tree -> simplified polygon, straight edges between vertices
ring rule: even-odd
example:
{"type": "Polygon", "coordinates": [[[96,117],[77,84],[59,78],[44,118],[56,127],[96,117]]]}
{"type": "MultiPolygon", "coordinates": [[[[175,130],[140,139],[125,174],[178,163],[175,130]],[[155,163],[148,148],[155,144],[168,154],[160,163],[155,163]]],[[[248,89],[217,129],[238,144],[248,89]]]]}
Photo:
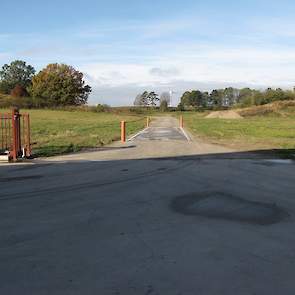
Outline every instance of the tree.
{"type": "Polygon", "coordinates": [[[185,108],[182,102],[180,102],[177,107],[177,110],[180,111],[184,111],[185,109],[185,108]]]}
{"type": "Polygon", "coordinates": [[[0,72],[0,92],[7,94],[11,94],[9,93],[18,85],[24,89],[27,89],[31,84],[32,79],[35,73],[35,69],[30,65],[27,65],[26,62],[19,60],[15,60],[17,61],[13,61],[10,65],[6,64],[3,66],[1,71],[0,72]]]}
{"type": "Polygon", "coordinates": [[[191,93],[191,100],[190,98],[191,102],[191,105],[195,107],[201,107],[203,104],[203,95],[201,91],[197,90],[193,90],[191,93]]]}
{"type": "Polygon", "coordinates": [[[142,105],[141,94],[138,94],[135,98],[133,105],[134,103],[134,106],[141,106],[142,105]]]}
{"type": "Polygon", "coordinates": [[[210,104],[210,97],[208,92],[203,92],[202,95],[202,107],[204,108],[212,106],[210,104]]]}
{"type": "Polygon", "coordinates": [[[193,90],[192,92],[188,91],[183,94],[181,98],[181,102],[183,106],[188,107],[203,107],[207,105],[208,94],[209,93],[205,92],[204,93],[198,90],[193,90]]]}
{"type": "Polygon", "coordinates": [[[264,95],[261,91],[257,90],[254,90],[253,93],[253,100],[255,105],[260,105],[264,103],[264,95]]]}
{"type": "Polygon", "coordinates": [[[49,64],[46,68],[39,72],[32,80],[32,84],[31,91],[32,95],[39,105],[40,106],[55,106],[78,105],[82,105],[86,103],[89,95],[91,91],[91,87],[89,85],[85,85],[85,81],[83,79],[83,73],[76,70],[71,66],[63,64],[49,64]]]}
{"type": "Polygon", "coordinates": [[[188,91],[187,91],[184,93],[183,94],[181,98],[181,104],[184,109],[185,106],[189,106],[191,105],[191,101],[190,97],[191,93],[188,91]]]}
{"type": "Polygon", "coordinates": [[[223,100],[226,101],[228,106],[231,106],[237,103],[239,95],[239,90],[231,87],[227,88],[225,88],[223,92],[223,100]]]}
{"type": "Polygon", "coordinates": [[[244,88],[239,91],[238,101],[237,102],[243,106],[247,106],[254,105],[254,91],[249,88],[244,88]]]}
{"type": "Polygon", "coordinates": [[[223,90],[216,90],[216,89],[212,91],[210,95],[210,99],[212,102],[213,106],[220,107],[223,105],[223,90]]]}
{"type": "Polygon", "coordinates": [[[159,100],[158,94],[157,94],[154,92],[150,92],[148,95],[148,99],[149,105],[153,106],[157,106],[156,105],[159,100]]]}
{"type": "Polygon", "coordinates": [[[134,102],[134,106],[147,106],[148,104],[148,99],[149,93],[146,91],[145,90],[142,94],[138,94],[135,99],[134,102]]]}

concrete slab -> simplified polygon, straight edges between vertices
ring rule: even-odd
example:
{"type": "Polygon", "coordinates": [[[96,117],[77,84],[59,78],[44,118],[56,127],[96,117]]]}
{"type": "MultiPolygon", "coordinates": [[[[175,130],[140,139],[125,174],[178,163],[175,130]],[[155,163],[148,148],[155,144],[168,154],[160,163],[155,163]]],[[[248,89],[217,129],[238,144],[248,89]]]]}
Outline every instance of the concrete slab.
{"type": "Polygon", "coordinates": [[[177,140],[186,141],[187,141],[187,139],[183,132],[182,132],[180,128],[174,127],[151,127],[146,129],[144,130],[146,131],[139,133],[135,138],[134,136],[133,141],[158,140],[163,141],[177,140]]]}
{"type": "Polygon", "coordinates": [[[175,118],[171,117],[155,117],[151,123],[150,126],[152,127],[147,128],[141,132],[140,132],[136,135],[132,137],[132,141],[146,141],[150,140],[155,141],[153,140],[164,141],[169,141],[173,140],[174,141],[178,140],[183,141],[187,141],[188,139],[187,135],[186,134],[183,129],[183,128],[178,127],[179,123],[175,118]]]}

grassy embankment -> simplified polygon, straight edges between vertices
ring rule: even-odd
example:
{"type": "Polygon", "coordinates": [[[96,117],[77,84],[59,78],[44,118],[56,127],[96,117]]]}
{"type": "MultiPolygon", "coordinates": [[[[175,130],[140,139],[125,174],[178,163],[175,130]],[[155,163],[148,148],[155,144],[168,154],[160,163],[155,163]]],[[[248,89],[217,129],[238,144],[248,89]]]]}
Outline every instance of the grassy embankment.
{"type": "MultiPolygon", "coordinates": [[[[120,139],[120,121],[124,120],[127,121],[127,135],[130,135],[144,128],[145,122],[144,116],[128,114],[100,113],[76,111],[42,110],[21,110],[22,113],[29,113],[31,117],[31,122],[32,142],[35,142],[33,149],[34,154],[41,156],[50,156],[59,154],[79,151],[85,149],[99,147],[120,139]]],[[[5,112],[2,109],[0,112],[5,112]]]]}
{"type": "Polygon", "coordinates": [[[183,114],[186,126],[192,133],[211,142],[225,145],[240,149],[259,150],[264,149],[268,150],[273,149],[278,149],[280,154],[284,156],[291,157],[295,154],[295,102],[283,102],[266,106],[254,107],[247,109],[237,110],[238,113],[244,117],[241,119],[209,119],[204,117],[209,113],[201,113],[187,112],[183,114]]]}

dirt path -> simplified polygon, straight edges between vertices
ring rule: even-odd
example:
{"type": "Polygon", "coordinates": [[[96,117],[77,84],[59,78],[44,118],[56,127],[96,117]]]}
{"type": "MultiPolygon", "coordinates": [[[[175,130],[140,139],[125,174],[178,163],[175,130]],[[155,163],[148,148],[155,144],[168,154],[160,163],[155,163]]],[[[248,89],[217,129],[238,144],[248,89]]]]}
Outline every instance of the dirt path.
{"type": "Polygon", "coordinates": [[[168,116],[164,116],[160,117],[153,117],[151,123],[150,122],[150,127],[156,127],[154,128],[160,127],[164,127],[168,128],[179,127],[179,122],[176,118],[168,116]]]}
{"type": "Polygon", "coordinates": [[[178,120],[173,117],[155,117],[152,121],[149,129],[144,130],[134,138],[125,144],[118,142],[106,147],[104,147],[96,151],[78,153],[48,158],[47,157],[46,161],[90,160],[96,161],[113,160],[136,159],[172,157],[180,156],[213,154],[224,153],[230,153],[234,150],[225,147],[211,144],[204,142],[199,139],[196,139],[185,130],[183,132],[178,125],[178,120]],[[190,141],[186,138],[185,134],[190,137],[190,141]]]}

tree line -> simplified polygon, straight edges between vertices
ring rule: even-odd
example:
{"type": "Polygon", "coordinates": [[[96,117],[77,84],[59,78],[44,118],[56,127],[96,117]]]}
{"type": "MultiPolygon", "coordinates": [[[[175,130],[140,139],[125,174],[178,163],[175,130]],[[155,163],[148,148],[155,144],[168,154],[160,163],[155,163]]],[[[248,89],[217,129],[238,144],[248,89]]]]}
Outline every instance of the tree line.
{"type": "MultiPolygon", "coordinates": [[[[45,107],[76,106],[85,105],[91,92],[91,87],[85,83],[83,74],[70,65],[62,64],[50,64],[36,74],[36,71],[34,67],[21,60],[16,60],[9,64],[3,65],[0,71],[0,94],[7,94],[14,98],[23,105],[27,107],[45,107]]],[[[295,88],[292,90],[284,90],[280,88],[275,89],[269,88],[265,90],[260,90],[248,88],[237,89],[232,87],[221,89],[216,89],[210,92],[195,90],[184,92],[178,106],[178,110],[195,109],[212,109],[227,108],[235,106],[244,107],[254,105],[260,105],[282,100],[295,100],[295,88]]],[[[134,105],[139,107],[144,106],[149,106],[154,107],[160,105],[160,110],[166,111],[171,103],[171,94],[168,92],[164,92],[159,96],[155,91],[146,91],[137,95],[134,101],[134,105]]],[[[8,99],[7,102],[10,106],[13,102],[8,99]]]]}
{"type": "Polygon", "coordinates": [[[0,71],[0,93],[12,96],[14,98],[23,98],[27,106],[32,107],[47,107],[70,106],[77,106],[86,104],[92,88],[84,82],[83,73],[78,71],[71,66],[64,64],[49,64],[37,74],[35,68],[24,61],[17,60],[9,64],[3,65],[0,71]]]}
{"type": "Polygon", "coordinates": [[[260,90],[248,88],[244,88],[240,89],[230,87],[223,89],[214,89],[211,93],[207,92],[203,92],[199,90],[187,91],[182,95],[180,103],[178,106],[179,109],[184,110],[189,108],[208,109],[212,108],[216,109],[221,108],[226,108],[236,106],[245,107],[255,105],[261,105],[269,103],[276,101],[285,100],[295,100],[295,88],[292,90],[284,90],[280,88],[275,89],[269,88],[265,90],[260,90]]]}
{"type": "MultiPolygon", "coordinates": [[[[255,105],[262,105],[276,101],[289,100],[295,100],[295,88],[292,90],[284,90],[280,88],[275,89],[269,88],[265,90],[260,90],[248,88],[237,89],[232,87],[221,89],[215,89],[210,92],[197,90],[187,91],[182,94],[177,110],[204,109],[220,109],[234,107],[245,107],[255,105]]],[[[143,91],[145,92],[137,95],[134,101],[134,106],[155,106],[160,105],[160,109],[165,110],[171,103],[171,96],[169,92],[164,92],[160,96],[154,92],[143,91]]]]}

